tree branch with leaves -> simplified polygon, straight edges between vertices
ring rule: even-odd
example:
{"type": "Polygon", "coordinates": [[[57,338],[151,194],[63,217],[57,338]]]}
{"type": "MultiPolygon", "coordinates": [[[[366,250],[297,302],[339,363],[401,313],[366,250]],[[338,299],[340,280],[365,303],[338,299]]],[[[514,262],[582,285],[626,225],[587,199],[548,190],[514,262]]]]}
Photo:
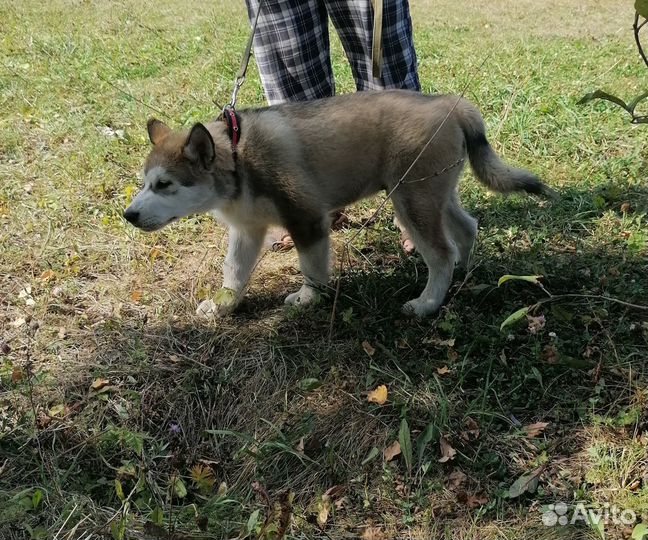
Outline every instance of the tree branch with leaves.
{"type": "MultiPolygon", "coordinates": [[[[596,99],[601,99],[609,101],[617,105],[627,111],[631,116],[631,122],[637,124],[648,124],[648,115],[637,115],[635,112],[638,105],[648,97],[648,90],[626,103],[623,99],[599,89],[593,92],[586,94],[577,104],[584,104],[596,99]]],[[[641,30],[645,27],[648,22],[648,0],[635,0],[634,4],[635,12],[633,27],[634,36],[638,51],[645,65],[648,69],[648,60],[641,41],[641,30]]]]}

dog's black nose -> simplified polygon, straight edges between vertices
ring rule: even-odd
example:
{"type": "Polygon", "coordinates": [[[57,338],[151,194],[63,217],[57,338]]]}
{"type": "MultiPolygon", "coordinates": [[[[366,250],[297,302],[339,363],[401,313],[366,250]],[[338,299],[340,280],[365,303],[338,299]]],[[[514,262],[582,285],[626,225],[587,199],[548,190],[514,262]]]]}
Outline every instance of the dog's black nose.
{"type": "Polygon", "coordinates": [[[126,220],[133,224],[136,224],[139,218],[139,213],[140,212],[129,209],[128,209],[124,212],[123,216],[126,220]]]}

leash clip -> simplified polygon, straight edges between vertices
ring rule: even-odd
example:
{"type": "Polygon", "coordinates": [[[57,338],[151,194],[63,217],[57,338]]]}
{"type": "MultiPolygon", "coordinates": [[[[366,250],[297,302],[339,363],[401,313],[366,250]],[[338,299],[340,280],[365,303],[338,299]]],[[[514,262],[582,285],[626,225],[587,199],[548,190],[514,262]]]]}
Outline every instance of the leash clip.
{"type": "Polygon", "coordinates": [[[234,86],[229,105],[225,107],[230,107],[234,109],[236,105],[238,93],[245,82],[246,78],[245,76],[237,76],[234,83],[234,86]]]}

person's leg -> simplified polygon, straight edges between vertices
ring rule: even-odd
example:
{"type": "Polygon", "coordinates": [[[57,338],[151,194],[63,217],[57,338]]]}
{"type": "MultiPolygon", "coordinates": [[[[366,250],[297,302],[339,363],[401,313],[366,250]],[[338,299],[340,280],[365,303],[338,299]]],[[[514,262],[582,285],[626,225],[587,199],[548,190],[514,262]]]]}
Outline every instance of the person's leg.
{"type": "MultiPolygon", "coordinates": [[[[420,85],[417,69],[417,61],[412,32],[412,25],[407,0],[383,0],[383,15],[382,36],[383,58],[382,73],[380,78],[372,77],[373,10],[371,0],[325,0],[328,12],[339,35],[352,69],[358,91],[388,89],[405,89],[420,91],[420,85]]],[[[409,255],[414,252],[414,244],[409,233],[402,223],[395,219],[394,222],[401,232],[401,245],[405,253],[409,255]]]]}
{"type": "MultiPolygon", "coordinates": [[[[300,101],[333,96],[336,92],[330,57],[330,48],[328,30],[328,18],[324,4],[319,0],[264,0],[258,26],[254,38],[254,54],[267,100],[270,105],[290,101],[300,101]]],[[[285,229],[274,227],[269,230],[267,242],[273,251],[289,251],[294,245],[290,236],[285,229]]],[[[250,21],[253,22],[259,5],[259,0],[246,0],[250,21]]]]}
{"type": "Polygon", "coordinates": [[[417,70],[417,61],[412,32],[412,25],[407,0],[383,0],[383,15],[382,36],[383,58],[382,73],[380,78],[373,77],[372,70],[373,12],[371,0],[325,0],[327,10],[339,35],[352,69],[356,84],[358,90],[398,89],[421,90],[417,70]]]}
{"type": "MultiPolygon", "coordinates": [[[[258,26],[254,38],[254,54],[269,105],[288,101],[298,101],[333,96],[335,89],[330,57],[327,14],[323,3],[318,0],[265,0],[260,14],[258,26]]],[[[253,21],[259,5],[259,0],[246,0],[250,20],[253,21]]]]}

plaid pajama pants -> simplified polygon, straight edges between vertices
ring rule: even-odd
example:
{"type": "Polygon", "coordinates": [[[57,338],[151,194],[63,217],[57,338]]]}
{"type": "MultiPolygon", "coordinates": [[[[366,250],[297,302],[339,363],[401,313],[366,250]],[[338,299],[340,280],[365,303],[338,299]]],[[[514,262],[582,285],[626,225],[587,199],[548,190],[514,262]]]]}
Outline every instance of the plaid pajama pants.
{"type": "MultiPolygon", "coordinates": [[[[372,70],[373,11],[370,0],[264,0],[254,41],[254,53],[268,102],[274,104],[286,101],[307,100],[335,95],[335,85],[331,63],[328,24],[329,16],[338,33],[351,66],[358,91],[397,88],[420,90],[408,0],[383,0],[383,61],[381,78],[373,78],[372,70]]],[[[246,0],[249,18],[253,22],[260,0],[246,0]]]]}

